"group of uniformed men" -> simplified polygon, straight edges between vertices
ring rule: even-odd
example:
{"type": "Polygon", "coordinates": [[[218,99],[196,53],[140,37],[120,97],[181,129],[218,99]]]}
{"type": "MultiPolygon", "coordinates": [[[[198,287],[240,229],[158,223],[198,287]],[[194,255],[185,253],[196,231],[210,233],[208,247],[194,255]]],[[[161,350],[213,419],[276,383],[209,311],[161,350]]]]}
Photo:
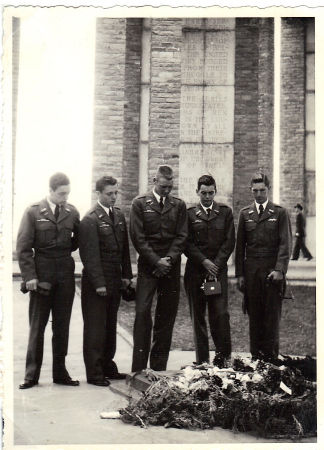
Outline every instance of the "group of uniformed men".
{"type": "MultiPolygon", "coordinates": [[[[80,222],[78,210],[67,202],[71,184],[66,174],[56,173],[50,179],[49,195],[43,200],[29,207],[22,218],[17,241],[17,255],[26,291],[30,291],[29,318],[30,328],[24,381],[19,387],[24,390],[38,384],[42,362],[45,327],[52,311],[53,383],[71,386],[79,386],[79,381],[71,378],[65,366],[68,344],[69,326],[75,289],[73,251],[79,247],[83,268],[81,287],[82,312],[84,321],[83,350],[87,382],[99,386],[108,386],[111,379],[123,379],[127,375],[119,372],[115,362],[117,314],[122,290],[130,286],[132,277],[127,227],[124,215],[115,204],[118,193],[118,181],[110,176],[101,177],[96,184],[97,202],[80,222]]],[[[170,195],[173,185],[173,172],[171,167],[164,165],[158,168],[154,178],[152,191],[133,200],[130,215],[130,235],[138,256],[132,373],[149,367],[156,371],[166,370],[174,324],[179,304],[181,253],[187,256],[184,280],[193,327],[197,364],[209,361],[209,352],[206,313],[207,307],[210,331],[216,350],[214,365],[223,366],[231,354],[231,344],[228,302],[227,262],[235,247],[235,231],[232,210],[226,204],[215,202],[216,182],[212,176],[204,175],[199,178],[196,191],[199,199],[198,205],[187,209],[183,200],[170,195]],[[219,289],[215,295],[202,289],[208,280],[218,281],[219,289]],[[151,314],[152,302],[156,291],[158,296],[153,324],[151,314]]],[[[278,356],[281,305],[291,248],[291,227],[288,212],[268,199],[270,184],[266,175],[258,171],[251,179],[252,204],[241,210],[239,216],[235,260],[238,287],[244,294],[244,309],[248,312],[250,328],[250,349],[253,358],[273,359],[278,356]]]]}

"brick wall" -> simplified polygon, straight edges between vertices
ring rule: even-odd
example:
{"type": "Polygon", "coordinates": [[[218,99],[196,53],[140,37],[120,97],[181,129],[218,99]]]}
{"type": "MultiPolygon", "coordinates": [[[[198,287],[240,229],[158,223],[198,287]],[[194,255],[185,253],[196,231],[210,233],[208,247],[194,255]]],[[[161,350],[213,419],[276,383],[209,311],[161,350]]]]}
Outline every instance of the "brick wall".
{"type": "Polygon", "coordinates": [[[131,201],[138,192],[138,175],[139,171],[138,162],[139,134],[140,100],[141,59],[142,19],[133,19],[127,19],[126,30],[125,75],[125,88],[124,121],[124,135],[123,156],[122,179],[121,189],[122,193],[122,201],[123,209],[128,217],[131,201]]]}
{"type": "Polygon", "coordinates": [[[177,183],[178,179],[179,155],[180,119],[181,72],[182,20],[183,19],[152,19],[151,69],[151,90],[150,113],[149,146],[149,155],[148,176],[150,185],[158,165],[163,163],[171,165],[174,169],[175,181],[174,193],[176,194],[178,189],[177,183]]]}
{"type": "Polygon", "coordinates": [[[305,47],[304,39],[305,37],[303,20],[298,18],[288,18],[282,20],[281,37],[281,121],[281,149],[280,172],[280,203],[292,211],[294,205],[298,201],[303,203],[304,197],[304,167],[305,131],[305,47]]]}
{"type": "Polygon", "coordinates": [[[274,50],[273,19],[263,19],[249,18],[247,19],[236,19],[236,49],[235,72],[235,108],[234,131],[234,179],[233,200],[234,216],[237,220],[239,210],[252,201],[249,188],[251,175],[260,168],[272,179],[273,169],[273,99],[274,91],[273,78],[274,50]]]}
{"type": "MultiPolygon", "coordinates": [[[[96,48],[95,73],[94,119],[93,164],[93,185],[100,176],[109,174],[122,181],[123,171],[124,120],[125,86],[125,58],[126,36],[126,19],[97,18],[96,27],[96,48]]],[[[120,204],[121,198],[118,199],[120,204]]]]}
{"type": "Polygon", "coordinates": [[[236,19],[236,48],[235,71],[235,107],[234,130],[234,171],[233,194],[233,204],[234,216],[237,220],[239,210],[251,201],[251,195],[249,189],[249,184],[251,175],[258,166],[258,160],[257,156],[258,148],[258,84],[259,80],[258,73],[258,56],[259,28],[257,19],[236,19]]]}
{"type": "Polygon", "coordinates": [[[274,22],[272,18],[260,19],[259,26],[259,53],[258,88],[258,167],[262,168],[272,181],[273,178],[273,137],[274,115],[273,105],[274,103],[274,22]]]}

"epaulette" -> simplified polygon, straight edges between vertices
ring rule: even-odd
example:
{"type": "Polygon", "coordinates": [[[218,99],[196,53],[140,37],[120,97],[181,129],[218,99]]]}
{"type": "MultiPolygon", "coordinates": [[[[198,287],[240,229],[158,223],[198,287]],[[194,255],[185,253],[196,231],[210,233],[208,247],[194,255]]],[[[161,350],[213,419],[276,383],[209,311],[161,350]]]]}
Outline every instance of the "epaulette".
{"type": "Polygon", "coordinates": [[[122,208],[115,206],[114,207],[115,209],[120,210],[122,208]]]}
{"type": "Polygon", "coordinates": [[[224,203],[221,203],[217,202],[217,206],[229,208],[229,206],[224,203]]]}
{"type": "Polygon", "coordinates": [[[187,208],[188,211],[192,209],[195,209],[196,207],[197,206],[192,206],[187,208]]]}
{"type": "Polygon", "coordinates": [[[242,211],[244,210],[248,210],[247,209],[251,208],[250,204],[249,206],[244,207],[243,206],[242,211]]]}
{"type": "Polygon", "coordinates": [[[277,204],[273,203],[273,206],[276,207],[281,208],[282,210],[283,207],[277,204]]]}
{"type": "Polygon", "coordinates": [[[39,206],[41,202],[39,201],[40,202],[36,202],[30,205],[30,207],[39,206]]]}

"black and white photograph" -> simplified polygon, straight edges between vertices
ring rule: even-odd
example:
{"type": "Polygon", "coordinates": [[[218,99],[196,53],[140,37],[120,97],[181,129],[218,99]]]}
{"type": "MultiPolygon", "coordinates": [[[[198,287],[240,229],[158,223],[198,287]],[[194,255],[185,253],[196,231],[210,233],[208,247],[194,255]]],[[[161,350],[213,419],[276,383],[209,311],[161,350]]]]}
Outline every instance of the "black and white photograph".
{"type": "Polygon", "coordinates": [[[4,448],[119,448],[140,447],[222,448],[229,445],[306,445],[313,450],[320,444],[317,382],[319,377],[321,265],[316,233],[320,211],[319,140],[323,133],[318,114],[323,87],[323,65],[324,13],[318,8],[235,8],[109,7],[19,6],[2,6],[3,48],[3,162],[1,218],[3,245],[1,332],[3,384],[2,419],[4,448]]]}

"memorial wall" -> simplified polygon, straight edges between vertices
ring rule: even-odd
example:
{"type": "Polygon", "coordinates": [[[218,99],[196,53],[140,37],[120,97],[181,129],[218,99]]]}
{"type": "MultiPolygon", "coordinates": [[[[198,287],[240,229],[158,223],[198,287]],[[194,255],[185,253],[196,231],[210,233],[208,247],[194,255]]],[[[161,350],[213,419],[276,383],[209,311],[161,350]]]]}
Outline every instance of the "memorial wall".
{"type": "Polygon", "coordinates": [[[179,170],[179,196],[185,200],[189,205],[197,202],[197,196],[195,192],[197,180],[202,174],[212,174],[216,180],[218,192],[217,199],[232,206],[233,198],[233,157],[234,135],[234,86],[235,64],[235,19],[186,19],[183,33],[181,76],[180,131],[179,170]]]}

